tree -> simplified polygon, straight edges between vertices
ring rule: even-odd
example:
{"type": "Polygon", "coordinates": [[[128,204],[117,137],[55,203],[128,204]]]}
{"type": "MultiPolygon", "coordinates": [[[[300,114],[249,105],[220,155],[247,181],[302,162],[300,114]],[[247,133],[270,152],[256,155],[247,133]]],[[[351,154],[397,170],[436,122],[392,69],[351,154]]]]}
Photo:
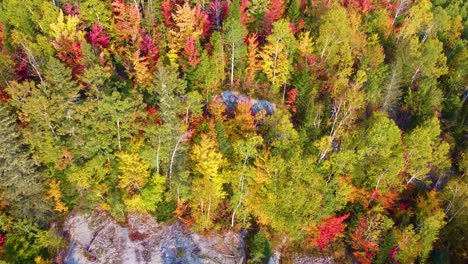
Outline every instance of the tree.
{"type": "Polygon", "coordinates": [[[80,20],[74,16],[66,16],[66,20],[62,12],[61,11],[56,23],[50,25],[51,31],[50,35],[54,38],[53,44],[54,48],[58,51],[57,57],[66,65],[72,69],[72,75],[75,77],[83,72],[85,66],[82,60],[83,59],[82,48],[82,44],[84,33],[76,29],[80,20]]]}
{"type": "Polygon", "coordinates": [[[248,226],[248,211],[245,207],[245,196],[249,193],[249,189],[253,182],[254,172],[250,160],[254,160],[258,154],[258,147],[262,145],[263,139],[259,136],[251,135],[243,139],[236,141],[233,146],[235,157],[233,167],[231,184],[233,189],[233,195],[231,199],[231,206],[234,208],[231,216],[231,227],[233,227],[237,218],[239,223],[243,226],[248,226]]]}
{"type": "Polygon", "coordinates": [[[283,87],[283,101],[285,94],[285,88],[293,69],[292,65],[293,61],[293,57],[296,50],[296,41],[286,20],[279,20],[273,24],[272,34],[266,38],[267,42],[260,55],[263,61],[262,67],[263,71],[271,81],[272,85],[272,93],[278,93],[282,85],[283,87]]]}
{"type": "Polygon", "coordinates": [[[55,210],[60,213],[64,213],[68,211],[68,208],[62,200],[63,196],[63,194],[60,188],[60,184],[61,182],[54,179],[52,179],[49,184],[49,189],[48,194],[46,198],[49,200],[53,200],[55,204],[54,210],[55,210]]]}
{"type": "Polygon", "coordinates": [[[439,231],[446,223],[444,220],[445,214],[439,204],[440,200],[436,196],[436,191],[432,191],[428,193],[427,197],[421,196],[417,199],[417,218],[419,223],[420,229],[418,233],[420,237],[420,241],[421,251],[419,255],[421,263],[425,263],[433,247],[433,243],[438,239],[439,231]]]}
{"type": "Polygon", "coordinates": [[[213,218],[217,210],[218,206],[226,194],[222,187],[226,180],[221,171],[224,166],[226,161],[218,151],[216,141],[204,134],[202,134],[200,143],[193,146],[191,153],[191,158],[193,162],[193,172],[195,176],[192,183],[192,210],[198,229],[205,230],[212,228],[213,224],[213,218]]]}
{"type": "Polygon", "coordinates": [[[132,153],[122,152],[117,154],[119,161],[119,171],[120,171],[118,187],[123,190],[125,193],[123,200],[128,212],[154,212],[156,209],[156,204],[162,201],[163,194],[165,189],[165,184],[166,178],[156,174],[151,176],[149,171],[150,167],[148,163],[141,159],[137,153],[132,153]]]}
{"type": "Polygon", "coordinates": [[[203,13],[199,4],[197,7],[191,8],[188,2],[186,2],[181,6],[176,4],[176,12],[172,14],[172,18],[175,24],[175,27],[169,31],[169,47],[170,49],[168,53],[169,58],[173,66],[177,60],[179,52],[184,49],[188,38],[191,37],[197,42],[204,33],[204,25],[208,20],[207,15],[203,13]]]}
{"type": "Polygon", "coordinates": [[[230,69],[230,82],[231,88],[234,84],[234,76],[235,64],[239,65],[241,60],[246,54],[246,46],[244,40],[248,32],[247,30],[241,22],[241,17],[239,0],[234,0],[230,5],[228,12],[228,17],[225,22],[223,27],[225,32],[225,39],[229,46],[231,50],[230,69]]]}
{"type": "Polygon", "coordinates": [[[168,183],[171,188],[172,185],[172,179],[176,166],[176,156],[187,136],[187,127],[178,116],[186,115],[186,109],[183,104],[182,100],[182,96],[185,92],[186,86],[186,82],[178,78],[178,74],[175,67],[170,66],[166,66],[160,63],[156,72],[153,85],[147,89],[152,96],[158,100],[157,104],[160,110],[160,116],[162,123],[157,129],[155,137],[150,139],[151,140],[155,150],[156,172],[160,174],[168,176],[168,183]]]}
{"type": "Polygon", "coordinates": [[[37,258],[51,260],[59,251],[63,245],[63,239],[55,233],[53,229],[49,230],[42,230],[32,223],[25,221],[18,221],[11,228],[5,238],[5,244],[3,250],[5,253],[4,259],[10,263],[36,263],[37,258]]]}
{"type": "Polygon", "coordinates": [[[8,109],[4,106],[0,104],[0,193],[6,206],[8,206],[8,213],[17,219],[21,219],[42,224],[46,221],[51,210],[48,204],[43,202],[45,195],[45,182],[44,175],[40,172],[36,162],[31,159],[30,154],[24,145],[16,128],[16,122],[9,113],[8,109]]]}
{"type": "Polygon", "coordinates": [[[420,254],[421,248],[419,241],[420,241],[420,235],[416,234],[412,225],[411,224],[401,230],[399,229],[394,229],[394,235],[398,245],[395,250],[396,252],[395,259],[404,263],[413,263],[416,259],[419,254],[420,254]]]}
{"type": "Polygon", "coordinates": [[[263,17],[263,32],[266,36],[267,35],[271,33],[272,25],[275,22],[279,20],[284,12],[285,8],[285,1],[281,0],[270,0],[268,8],[263,17]]]}
{"type": "Polygon", "coordinates": [[[88,25],[95,23],[97,19],[104,28],[108,29],[112,28],[112,24],[113,22],[111,17],[112,15],[110,4],[108,2],[104,2],[97,0],[85,0],[80,3],[80,16],[83,21],[88,25]]]}
{"type": "Polygon", "coordinates": [[[407,172],[410,177],[406,184],[412,183],[412,181],[416,179],[420,181],[424,181],[427,174],[431,171],[438,173],[444,173],[450,165],[448,158],[449,146],[446,142],[442,141],[439,137],[441,132],[439,125],[439,121],[435,116],[416,128],[404,137],[404,141],[406,148],[407,167],[408,166],[407,172]]]}
{"type": "Polygon", "coordinates": [[[369,210],[366,216],[361,216],[354,231],[350,234],[351,241],[351,245],[354,250],[353,254],[360,263],[371,263],[379,250],[379,245],[388,234],[394,223],[390,218],[384,215],[385,211],[380,205],[369,210]]]}
{"type": "Polygon", "coordinates": [[[27,128],[23,130],[25,141],[31,148],[33,152],[33,157],[38,161],[46,165],[52,165],[60,162],[62,155],[62,144],[67,138],[72,137],[77,124],[73,120],[78,115],[76,111],[80,88],[77,83],[71,80],[71,70],[55,59],[50,59],[44,73],[44,77],[47,81],[37,85],[31,82],[13,83],[7,90],[12,97],[12,104],[18,108],[20,121],[27,125],[27,128]]]}
{"type": "Polygon", "coordinates": [[[323,251],[330,243],[336,241],[337,237],[345,230],[346,225],[342,222],[347,219],[350,215],[349,213],[342,216],[338,217],[333,216],[323,220],[323,222],[318,228],[318,233],[311,240],[312,243],[323,251]]]}
{"type": "Polygon", "coordinates": [[[366,132],[362,132],[356,135],[357,146],[356,153],[356,163],[354,168],[353,179],[357,187],[366,187],[382,194],[399,191],[402,186],[402,181],[400,174],[404,169],[403,147],[401,143],[401,132],[394,122],[382,113],[374,113],[372,117],[368,120],[369,127],[364,128],[366,132]]]}

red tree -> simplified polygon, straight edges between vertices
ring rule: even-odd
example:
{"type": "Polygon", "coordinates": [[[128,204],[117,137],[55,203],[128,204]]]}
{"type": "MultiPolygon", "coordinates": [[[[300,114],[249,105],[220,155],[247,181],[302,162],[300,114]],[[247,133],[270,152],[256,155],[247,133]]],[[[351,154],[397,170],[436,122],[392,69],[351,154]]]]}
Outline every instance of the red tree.
{"type": "Polygon", "coordinates": [[[366,239],[367,223],[365,217],[361,217],[358,225],[354,232],[350,235],[352,242],[352,248],[356,251],[353,254],[358,262],[364,264],[370,264],[374,258],[379,248],[377,243],[371,240],[366,239]]]}
{"type": "Polygon", "coordinates": [[[271,0],[268,11],[265,13],[264,18],[264,27],[263,32],[264,36],[266,36],[270,34],[273,26],[273,23],[280,19],[285,9],[284,1],[282,0],[271,0]]]}
{"type": "Polygon", "coordinates": [[[88,42],[95,47],[103,48],[107,47],[110,41],[110,40],[109,36],[105,33],[104,28],[96,22],[92,27],[90,32],[87,33],[85,37],[88,42]]]}
{"type": "Polygon", "coordinates": [[[16,61],[14,72],[14,76],[18,81],[22,81],[30,78],[28,65],[27,60],[27,59],[24,54],[18,52],[14,54],[15,63],[16,61]]]}
{"type": "Polygon", "coordinates": [[[63,7],[63,13],[66,15],[75,16],[79,15],[80,11],[80,5],[78,4],[74,5],[69,3],[65,3],[63,7]]]}
{"type": "Polygon", "coordinates": [[[82,62],[83,55],[82,52],[81,42],[71,39],[67,37],[62,37],[59,41],[55,41],[52,43],[55,48],[58,52],[57,55],[59,59],[72,69],[72,75],[75,77],[83,72],[85,67],[82,62]]]}
{"type": "Polygon", "coordinates": [[[188,64],[192,67],[194,67],[201,61],[199,57],[199,53],[196,48],[195,41],[196,40],[192,37],[194,36],[191,36],[187,38],[184,49],[183,53],[185,58],[187,58],[188,64]]]}
{"type": "Polygon", "coordinates": [[[0,50],[4,49],[3,48],[5,38],[5,34],[3,25],[0,22],[0,50]]]}
{"type": "Polygon", "coordinates": [[[314,238],[311,239],[311,242],[322,250],[324,250],[327,245],[332,242],[336,241],[338,235],[342,233],[347,225],[342,222],[350,216],[349,212],[348,214],[338,217],[333,216],[326,219],[324,221],[318,228],[318,231],[314,238]]]}
{"type": "Polygon", "coordinates": [[[245,26],[251,21],[249,21],[250,19],[248,13],[248,8],[250,5],[250,4],[249,0],[241,0],[240,5],[241,19],[241,23],[245,26]]]}
{"type": "Polygon", "coordinates": [[[213,25],[220,29],[223,21],[225,19],[227,12],[227,2],[220,0],[215,0],[208,5],[208,17],[211,25],[213,25]]]}
{"type": "Polygon", "coordinates": [[[146,34],[143,34],[143,36],[142,40],[139,45],[141,53],[142,56],[146,57],[151,69],[152,68],[153,69],[156,65],[159,58],[159,54],[160,50],[159,46],[156,46],[153,39],[150,35],[146,34]]]}

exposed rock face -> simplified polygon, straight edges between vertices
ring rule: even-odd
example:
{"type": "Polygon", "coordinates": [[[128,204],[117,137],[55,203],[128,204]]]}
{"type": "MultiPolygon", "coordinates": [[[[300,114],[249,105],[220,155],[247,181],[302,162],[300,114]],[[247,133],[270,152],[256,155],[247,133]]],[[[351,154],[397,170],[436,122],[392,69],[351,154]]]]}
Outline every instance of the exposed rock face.
{"type": "Polygon", "coordinates": [[[245,261],[244,242],[241,236],[232,232],[222,233],[212,233],[206,236],[194,233],[182,224],[178,222],[170,224],[158,224],[152,217],[145,215],[129,215],[126,224],[120,224],[101,211],[90,215],[83,215],[77,214],[69,218],[65,225],[65,230],[70,234],[70,245],[64,262],[68,264],[123,263],[133,264],[146,263],[208,263],[239,264],[245,261]]]}

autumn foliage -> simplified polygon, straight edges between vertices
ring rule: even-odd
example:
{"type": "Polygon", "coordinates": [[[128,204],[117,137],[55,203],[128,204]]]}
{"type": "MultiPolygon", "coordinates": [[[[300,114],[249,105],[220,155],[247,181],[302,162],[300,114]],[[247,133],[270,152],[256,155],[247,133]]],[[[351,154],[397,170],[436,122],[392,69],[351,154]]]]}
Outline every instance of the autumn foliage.
{"type": "MultiPolygon", "coordinates": [[[[428,263],[433,262],[462,263],[468,255],[462,230],[466,230],[467,163],[466,119],[467,41],[466,5],[464,1],[398,0],[141,0],[75,0],[47,1],[1,0],[0,25],[0,263],[53,263],[67,245],[49,245],[49,236],[62,236],[61,228],[70,214],[102,210],[123,223],[129,214],[150,214],[159,221],[180,221],[196,232],[227,231],[238,234],[248,229],[245,262],[266,263],[274,247],[281,252],[285,262],[310,253],[332,258],[335,263],[428,263]]],[[[142,239],[146,234],[135,233],[133,238],[142,239]]],[[[96,255],[96,262],[108,263],[96,255]]]]}
{"type": "Polygon", "coordinates": [[[351,215],[349,213],[342,216],[338,217],[333,216],[323,220],[322,224],[317,227],[317,232],[314,236],[310,241],[311,243],[319,248],[323,251],[329,244],[337,240],[338,236],[343,233],[346,227],[346,223],[342,223],[351,215]]]}

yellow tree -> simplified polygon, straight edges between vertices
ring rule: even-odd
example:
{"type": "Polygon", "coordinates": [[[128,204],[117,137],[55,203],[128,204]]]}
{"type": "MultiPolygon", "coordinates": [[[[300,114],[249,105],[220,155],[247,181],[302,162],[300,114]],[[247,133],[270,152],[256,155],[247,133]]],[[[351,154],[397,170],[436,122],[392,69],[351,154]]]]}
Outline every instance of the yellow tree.
{"type": "Polygon", "coordinates": [[[60,189],[60,181],[56,181],[55,179],[52,179],[49,185],[49,191],[47,197],[48,200],[52,199],[54,201],[55,205],[55,210],[61,213],[67,212],[69,210],[68,209],[65,204],[62,200],[63,195],[60,189]]]}
{"type": "Polygon", "coordinates": [[[169,38],[168,44],[169,48],[168,56],[172,64],[175,64],[177,60],[179,52],[184,49],[187,39],[191,37],[195,40],[198,40],[202,36],[203,32],[203,27],[205,23],[207,18],[202,12],[200,6],[195,7],[191,8],[187,0],[182,6],[177,5],[177,11],[171,15],[175,23],[175,28],[170,29],[168,38],[169,38]]]}
{"type": "Polygon", "coordinates": [[[213,224],[213,214],[219,204],[226,194],[223,189],[223,185],[226,181],[221,172],[221,170],[226,161],[218,150],[217,142],[212,138],[204,134],[203,133],[200,143],[193,146],[191,157],[194,163],[193,168],[193,172],[195,175],[192,185],[192,205],[193,215],[199,228],[203,230],[209,229],[213,224]]]}
{"type": "Polygon", "coordinates": [[[285,87],[293,69],[293,62],[292,57],[297,48],[296,41],[292,33],[287,20],[281,19],[273,24],[272,34],[266,38],[267,42],[260,55],[263,61],[262,68],[263,72],[267,75],[268,79],[271,80],[273,93],[278,93],[281,86],[283,86],[283,101],[284,97],[285,87]]]}

